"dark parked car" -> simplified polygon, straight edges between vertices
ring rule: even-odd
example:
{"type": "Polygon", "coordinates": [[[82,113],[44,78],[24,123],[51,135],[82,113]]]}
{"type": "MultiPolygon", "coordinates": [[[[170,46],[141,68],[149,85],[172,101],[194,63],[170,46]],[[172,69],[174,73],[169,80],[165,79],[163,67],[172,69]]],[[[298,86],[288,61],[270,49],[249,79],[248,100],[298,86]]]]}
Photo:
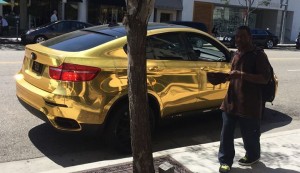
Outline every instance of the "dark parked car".
{"type": "Polygon", "coordinates": [[[296,49],[300,49],[300,33],[299,31],[298,38],[297,36],[295,43],[296,41],[296,49]]]}
{"type": "MultiPolygon", "coordinates": [[[[268,30],[262,29],[252,29],[251,32],[253,40],[253,43],[258,46],[262,46],[266,48],[270,49],[277,45],[279,40],[277,36],[276,36],[268,30]]],[[[229,47],[235,47],[235,34],[229,34],[220,39],[220,40],[222,43],[229,47]]]]}
{"type": "Polygon", "coordinates": [[[171,24],[182,25],[190,27],[206,32],[208,32],[207,26],[203,23],[199,22],[185,21],[172,21],[168,22],[165,22],[171,24]]]}
{"type": "Polygon", "coordinates": [[[91,24],[78,21],[70,20],[62,20],[60,21],[52,22],[33,29],[31,29],[22,34],[21,37],[22,43],[25,44],[38,43],[57,36],[80,29],[89,27],[94,26],[91,24]]]}

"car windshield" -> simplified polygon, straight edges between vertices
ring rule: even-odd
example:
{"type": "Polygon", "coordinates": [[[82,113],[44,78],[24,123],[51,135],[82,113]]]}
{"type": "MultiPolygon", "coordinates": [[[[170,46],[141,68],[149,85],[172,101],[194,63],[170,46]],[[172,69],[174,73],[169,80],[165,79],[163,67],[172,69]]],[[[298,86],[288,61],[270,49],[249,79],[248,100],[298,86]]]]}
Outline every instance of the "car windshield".
{"type": "Polygon", "coordinates": [[[77,31],[59,36],[41,43],[44,46],[57,50],[59,50],[71,52],[76,52],[85,50],[90,49],[97,46],[115,39],[115,37],[98,33],[91,32],[83,30],[79,30],[81,31],[77,31]]]}

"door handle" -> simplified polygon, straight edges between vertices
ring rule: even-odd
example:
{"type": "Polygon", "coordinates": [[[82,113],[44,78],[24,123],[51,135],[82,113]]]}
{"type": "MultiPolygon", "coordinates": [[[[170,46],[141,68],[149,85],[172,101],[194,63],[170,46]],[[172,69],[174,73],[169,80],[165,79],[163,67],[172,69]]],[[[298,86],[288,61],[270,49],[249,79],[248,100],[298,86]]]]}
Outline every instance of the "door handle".
{"type": "Polygon", "coordinates": [[[148,70],[151,71],[158,71],[159,67],[158,69],[158,66],[152,66],[154,67],[149,67],[148,70]]]}
{"type": "Polygon", "coordinates": [[[210,68],[206,66],[204,67],[199,68],[204,71],[208,71],[209,69],[210,68]]]}

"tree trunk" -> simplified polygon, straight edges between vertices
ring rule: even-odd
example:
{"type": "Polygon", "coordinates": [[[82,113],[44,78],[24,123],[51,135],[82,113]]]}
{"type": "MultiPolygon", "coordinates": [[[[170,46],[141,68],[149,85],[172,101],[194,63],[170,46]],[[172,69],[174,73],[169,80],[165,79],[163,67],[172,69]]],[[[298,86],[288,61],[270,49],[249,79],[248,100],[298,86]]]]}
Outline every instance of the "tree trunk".
{"type": "Polygon", "coordinates": [[[145,51],[147,27],[148,21],[154,6],[154,0],[127,0],[127,13],[125,17],[124,22],[126,28],[127,36],[128,70],[129,100],[130,122],[131,141],[133,160],[133,173],[154,173],[151,139],[151,135],[148,106],[146,68],[146,55],[145,51]]]}

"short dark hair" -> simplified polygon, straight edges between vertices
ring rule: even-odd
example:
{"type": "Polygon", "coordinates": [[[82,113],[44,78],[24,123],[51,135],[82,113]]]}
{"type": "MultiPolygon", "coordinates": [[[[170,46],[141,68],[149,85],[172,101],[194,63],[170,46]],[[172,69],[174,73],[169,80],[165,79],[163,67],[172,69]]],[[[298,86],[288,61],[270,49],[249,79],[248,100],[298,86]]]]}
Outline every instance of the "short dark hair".
{"type": "Polygon", "coordinates": [[[251,30],[248,26],[244,25],[240,26],[239,26],[237,30],[245,30],[249,36],[252,36],[251,31],[251,30]]]}

